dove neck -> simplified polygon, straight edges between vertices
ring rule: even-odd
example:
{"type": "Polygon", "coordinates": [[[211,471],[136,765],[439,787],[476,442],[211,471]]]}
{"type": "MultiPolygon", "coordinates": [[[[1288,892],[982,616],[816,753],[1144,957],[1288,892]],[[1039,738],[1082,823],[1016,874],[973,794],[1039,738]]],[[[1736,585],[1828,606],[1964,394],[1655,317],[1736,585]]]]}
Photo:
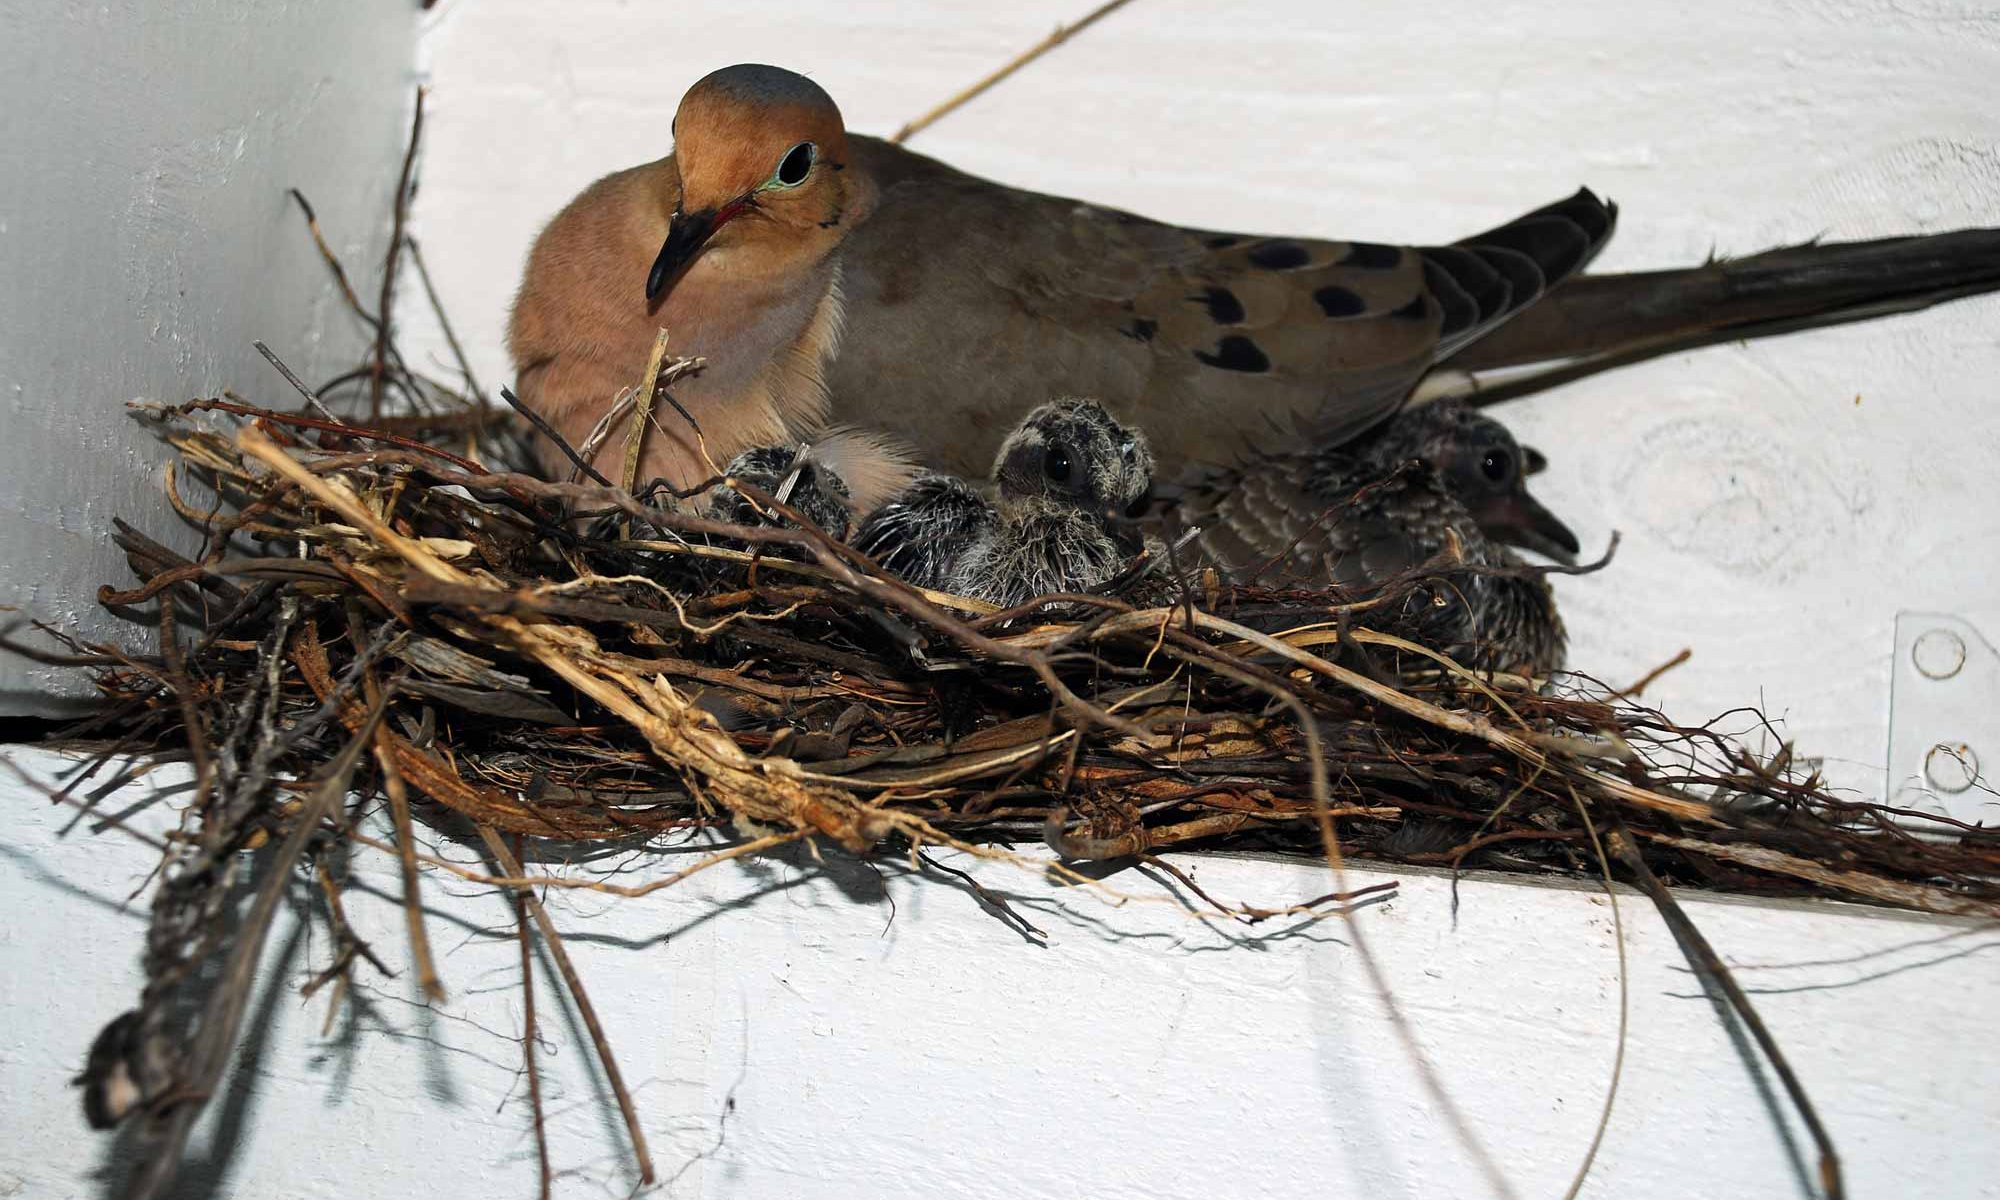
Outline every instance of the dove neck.
{"type": "Polygon", "coordinates": [[[711,283],[690,274],[659,309],[660,324],[670,331],[673,352],[706,360],[702,369],[674,386],[675,396],[703,426],[711,451],[723,461],[748,446],[779,443],[809,436],[824,420],[828,408],[823,370],[837,344],[842,319],[839,254],[833,253],[784,279],[725,274],[711,283]]]}

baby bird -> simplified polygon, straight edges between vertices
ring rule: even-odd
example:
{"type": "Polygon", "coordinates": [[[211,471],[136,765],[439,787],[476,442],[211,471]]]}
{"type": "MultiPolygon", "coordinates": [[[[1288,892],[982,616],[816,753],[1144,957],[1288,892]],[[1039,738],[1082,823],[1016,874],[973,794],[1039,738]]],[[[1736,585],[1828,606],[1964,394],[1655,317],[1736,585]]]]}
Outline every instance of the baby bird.
{"type": "MultiPolygon", "coordinates": [[[[850,489],[843,475],[822,457],[820,444],[805,446],[777,445],[752,447],[733,458],[721,474],[753,485],[789,507],[835,540],[846,539],[852,527],[850,489]]],[[[680,499],[670,480],[658,477],[634,493],[639,502],[665,510],[690,512],[713,520],[747,526],[787,526],[792,523],[776,511],[761,508],[744,495],[722,482],[686,501],[680,499]]],[[[643,523],[633,529],[622,510],[603,512],[585,527],[585,537],[597,540],[615,540],[628,536],[627,530],[641,537],[681,537],[643,523]]],[[[747,549],[749,544],[737,538],[710,536],[699,540],[735,549],[747,549]]],[[[688,568],[686,559],[672,559],[672,572],[688,568]]],[[[793,553],[786,547],[767,547],[767,552],[784,556],[793,553]]]]}
{"type": "Polygon", "coordinates": [[[1143,511],[1150,497],[1154,459],[1144,434],[1119,424],[1093,399],[1062,399],[1032,410],[1008,435],[997,453],[990,478],[998,500],[989,500],[964,481],[947,475],[924,476],[866,519],[852,544],[910,583],[1009,607],[1049,593],[1087,590],[1111,580],[1145,545],[1145,539],[1125,519],[1143,511]]]}
{"type": "MultiPolygon", "coordinates": [[[[755,486],[790,507],[835,539],[845,539],[850,530],[850,492],[844,477],[817,456],[815,447],[761,446],[744,451],[729,463],[724,474],[755,486]]],[[[708,508],[711,517],[737,524],[786,523],[774,512],[766,514],[735,489],[719,483],[710,490],[708,508]]]]}
{"type": "Polygon", "coordinates": [[[1522,448],[1499,422],[1455,401],[1441,401],[1405,411],[1360,439],[1336,448],[1265,456],[1239,469],[1210,475],[1187,488],[1180,499],[1180,519],[1198,529],[1206,558],[1235,578],[1310,587],[1331,584],[1371,590],[1440,557],[1457,560],[1405,597],[1386,628],[1444,650],[1471,667],[1543,675],[1560,667],[1567,640],[1545,576],[1521,571],[1525,563],[1507,547],[1520,546],[1568,563],[1579,548],[1573,533],[1526,491],[1524,478],[1546,464],[1538,453],[1522,448]]]}

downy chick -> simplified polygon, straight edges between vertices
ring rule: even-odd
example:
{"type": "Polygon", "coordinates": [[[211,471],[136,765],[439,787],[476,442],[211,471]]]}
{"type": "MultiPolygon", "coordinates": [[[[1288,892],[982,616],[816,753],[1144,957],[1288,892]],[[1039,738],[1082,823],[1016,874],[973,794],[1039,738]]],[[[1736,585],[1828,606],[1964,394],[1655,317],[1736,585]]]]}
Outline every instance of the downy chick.
{"type": "Polygon", "coordinates": [[[991,481],[998,500],[989,500],[960,478],[938,475],[923,477],[865,520],[853,544],[910,583],[1010,607],[1037,596],[1090,589],[1111,580],[1146,544],[1126,519],[1144,507],[1150,495],[1154,459],[1145,435],[1120,424],[1092,399],[1062,399],[1034,409],[1008,434],[995,458],[991,481]]]}

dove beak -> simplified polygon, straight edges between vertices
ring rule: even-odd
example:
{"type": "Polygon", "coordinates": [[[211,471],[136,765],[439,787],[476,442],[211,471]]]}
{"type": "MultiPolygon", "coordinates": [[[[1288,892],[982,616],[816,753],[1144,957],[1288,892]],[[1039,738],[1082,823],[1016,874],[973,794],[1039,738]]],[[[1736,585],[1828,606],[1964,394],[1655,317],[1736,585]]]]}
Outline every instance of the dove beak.
{"type": "Polygon", "coordinates": [[[1496,500],[1477,516],[1480,526],[1491,536],[1504,543],[1529,550],[1565,564],[1573,564],[1581,546],[1572,531],[1551,512],[1524,490],[1519,490],[1496,500]]]}
{"type": "Polygon", "coordinates": [[[671,218],[668,235],[647,277],[646,298],[649,305],[656,303],[701,252],[715,232],[747,207],[748,198],[739,198],[720,207],[689,212],[677,209],[671,218]]]}

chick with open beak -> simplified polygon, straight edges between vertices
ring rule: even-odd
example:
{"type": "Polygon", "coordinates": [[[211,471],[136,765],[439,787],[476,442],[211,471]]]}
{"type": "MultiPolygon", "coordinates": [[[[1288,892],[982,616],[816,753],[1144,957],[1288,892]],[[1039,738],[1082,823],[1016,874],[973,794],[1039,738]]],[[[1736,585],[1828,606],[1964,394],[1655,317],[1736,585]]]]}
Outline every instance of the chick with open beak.
{"type": "Polygon", "coordinates": [[[1413,407],[1340,449],[1383,474],[1404,462],[1414,460],[1428,464],[1488,538],[1570,565],[1580,548],[1574,533],[1527,490],[1526,479],[1547,467],[1547,459],[1536,450],[1519,445],[1509,430],[1487,414],[1453,399],[1413,407]]]}

